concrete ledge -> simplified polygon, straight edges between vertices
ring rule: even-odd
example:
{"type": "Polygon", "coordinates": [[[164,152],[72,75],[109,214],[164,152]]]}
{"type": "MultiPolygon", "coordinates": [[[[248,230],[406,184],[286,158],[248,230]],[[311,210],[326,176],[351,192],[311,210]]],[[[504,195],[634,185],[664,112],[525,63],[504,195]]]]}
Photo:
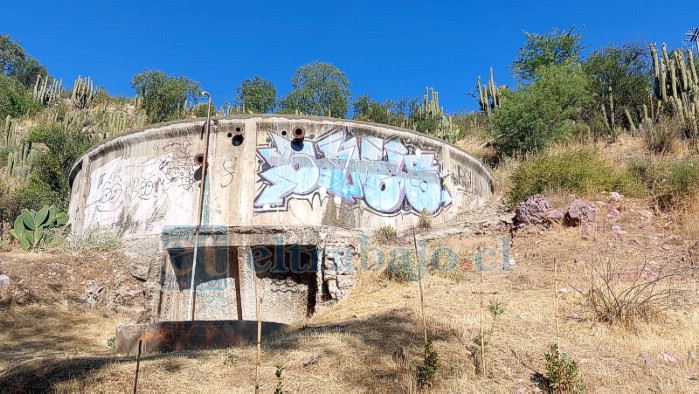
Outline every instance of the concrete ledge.
{"type": "MultiPolygon", "coordinates": [[[[142,340],[142,353],[173,352],[183,350],[194,350],[230,347],[256,341],[257,329],[257,321],[233,320],[217,320],[215,321],[173,321],[119,326],[117,329],[115,347],[117,351],[135,355],[138,351],[139,340],[142,340]]],[[[269,322],[262,322],[262,333],[263,337],[285,328],[285,324],[269,322]]]]}

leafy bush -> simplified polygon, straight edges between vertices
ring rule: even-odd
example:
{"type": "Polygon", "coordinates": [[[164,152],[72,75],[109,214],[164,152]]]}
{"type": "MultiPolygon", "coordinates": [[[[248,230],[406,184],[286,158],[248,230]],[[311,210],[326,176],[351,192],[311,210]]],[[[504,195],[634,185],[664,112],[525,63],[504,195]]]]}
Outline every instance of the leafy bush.
{"type": "Polygon", "coordinates": [[[434,349],[432,343],[432,339],[428,338],[424,345],[424,349],[425,355],[423,361],[423,365],[417,367],[417,384],[419,388],[428,388],[433,384],[436,373],[440,366],[438,354],[434,349]]]}
{"type": "Polygon", "coordinates": [[[297,69],[291,81],[293,89],[289,94],[280,101],[279,106],[281,113],[292,113],[296,111],[309,115],[330,116],[342,118],[346,116],[351,96],[349,88],[350,84],[344,72],[331,64],[316,61],[302,66],[297,69]]]}
{"type": "Polygon", "coordinates": [[[424,207],[420,215],[418,226],[422,228],[427,229],[428,229],[432,227],[432,222],[428,212],[424,207]]]}
{"type": "Polygon", "coordinates": [[[604,159],[598,151],[588,147],[574,147],[561,149],[551,149],[535,156],[530,156],[514,170],[511,177],[512,188],[507,197],[508,203],[512,206],[532,195],[550,192],[559,192],[579,194],[594,193],[602,191],[615,191],[628,195],[640,195],[644,193],[644,187],[629,173],[615,168],[604,159]]]}
{"type": "Polygon", "coordinates": [[[33,177],[8,196],[8,217],[15,217],[19,215],[21,208],[32,209],[37,210],[46,205],[54,205],[60,209],[64,209],[66,205],[60,194],[53,190],[51,186],[37,177],[33,177]]]}
{"type": "Polygon", "coordinates": [[[42,107],[33,99],[19,83],[10,78],[4,76],[0,74],[0,119],[4,120],[8,115],[15,118],[27,115],[31,115],[40,111],[42,107]]]}
{"type": "Polygon", "coordinates": [[[557,344],[551,344],[549,350],[545,355],[546,365],[546,375],[543,382],[545,387],[541,387],[550,392],[558,393],[567,392],[584,392],[585,387],[581,380],[581,374],[577,362],[572,359],[567,353],[560,353],[557,344]]]}
{"type": "MultiPolygon", "coordinates": [[[[27,142],[43,145],[46,149],[40,156],[33,172],[32,182],[38,185],[46,185],[64,201],[68,200],[70,190],[68,178],[70,170],[75,160],[95,143],[93,136],[83,132],[78,126],[74,129],[62,125],[58,123],[43,123],[30,130],[25,138],[27,142]]],[[[57,203],[60,208],[64,208],[65,202],[57,203]]]]}
{"type": "Polygon", "coordinates": [[[137,74],[132,78],[131,85],[137,95],[143,98],[143,105],[150,123],[154,123],[183,118],[185,102],[189,99],[196,102],[198,97],[200,87],[199,83],[183,76],[170,76],[161,71],[145,70],[143,73],[137,74]]]}
{"type": "Polygon", "coordinates": [[[576,121],[581,119],[581,113],[592,101],[593,97],[590,91],[591,79],[579,66],[565,64],[538,69],[539,79],[527,86],[520,87],[504,100],[499,110],[494,113],[492,121],[495,143],[503,153],[510,155],[517,153],[540,151],[555,142],[567,140],[576,129],[576,121]]]}
{"type": "MultiPolygon", "coordinates": [[[[203,103],[194,107],[193,112],[193,114],[197,117],[207,117],[208,113],[208,103],[203,103]]],[[[213,117],[216,113],[216,109],[213,105],[212,108],[211,114],[213,117]]]]}
{"type": "Polygon", "coordinates": [[[252,79],[245,79],[236,89],[237,94],[235,100],[235,104],[248,112],[255,113],[269,113],[276,107],[276,88],[272,81],[256,76],[252,79]]]}
{"type": "Polygon", "coordinates": [[[637,116],[638,109],[648,102],[648,93],[650,89],[650,70],[648,48],[638,43],[627,43],[620,45],[612,45],[594,51],[583,63],[583,70],[593,78],[592,90],[596,97],[595,104],[596,108],[602,103],[607,106],[606,110],[614,117],[616,125],[620,125],[626,128],[630,127],[629,119],[625,116],[625,109],[633,117],[632,121],[636,122],[641,119],[637,116]],[[613,98],[614,105],[613,112],[609,107],[610,93],[613,98]]]}
{"type": "Polygon", "coordinates": [[[388,243],[394,240],[397,236],[397,232],[395,228],[391,226],[383,226],[378,228],[374,231],[373,236],[376,241],[380,243],[388,243]]]}
{"type": "Polygon", "coordinates": [[[695,158],[689,158],[672,161],[661,159],[657,159],[650,157],[642,157],[632,160],[629,166],[629,171],[641,182],[648,188],[659,206],[662,208],[669,208],[674,206],[690,193],[699,190],[699,159],[695,158]]]}

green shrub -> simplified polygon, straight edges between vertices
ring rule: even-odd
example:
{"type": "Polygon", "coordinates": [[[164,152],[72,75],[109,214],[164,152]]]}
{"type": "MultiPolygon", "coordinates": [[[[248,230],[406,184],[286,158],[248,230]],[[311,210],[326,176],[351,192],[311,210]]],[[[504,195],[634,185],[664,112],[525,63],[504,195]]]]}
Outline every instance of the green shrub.
{"type": "Polygon", "coordinates": [[[54,205],[60,209],[64,209],[66,205],[59,193],[55,192],[47,183],[42,181],[36,177],[32,177],[29,181],[20,187],[13,193],[9,196],[10,204],[10,210],[9,214],[13,216],[18,216],[21,208],[33,209],[37,210],[46,205],[54,205]]]}
{"type": "Polygon", "coordinates": [[[568,140],[574,133],[579,132],[578,122],[581,118],[582,112],[592,101],[592,95],[590,91],[591,79],[577,66],[568,64],[538,68],[539,77],[536,81],[513,92],[503,103],[498,111],[493,114],[492,121],[495,145],[504,153],[508,155],[539,151],[556,142],[568,140]]]}
{"type": "Polygon", "coordinates": [[[391,226],[383,226],[378,228],[374,231],[373,236],[376,241],[380,243],[388,243],[394,240],[397,236],[397,232],[395,228],[391,226]]]}
{"type": "Polygon", "coordinates": [[[424,207],[421,212],[418,225],[422,228],[424,229],[428,229],[432,227],[432,222],[428,212],[424,207]]]}
{"type": "Polygon", "coordinates": [[[16,118],[26,115],[31,115],[40,111],[42,107],[32,98],[20,84],[11,78],[6,77],[0,74],[0,119],[4,120],[7,115],[16,118]]]}
{"type": "Polygon", "coordinates": [[[438,354],[434,349],[432,344],[432,340],[428,338],[424,345],[425,355],[423,361],[423,365],[417,367],[417,385],[421,388],[428,388],[433,384],[436,373],[440,365],[439,363],[438,354]]]}
{"type": "Polygon", "coordinates": [[[644,156],[637,158],[630,163],[629,170],[650,192],[654,197],[657,203],[663,208],[669,208],[675,205],[683,198],[689,194],[699,189],[699,158],[690,158],[671,161],[644,156]]]}
{"type": "Polygon", "coordinates": [[[600,153],[590,147],[575,147],[571,148],[549,150],[535,156],[530,156],[511,175],[512,188],[507,197],[508,204],[512,206],[532,195],[550,192],[558,192],[579,194],[594,193],[602,191],[615,191],[628,195],[641,195],[645,192],[643,186],[629,173],[616,168],[604,160],[600,153]]]}
{"type": "MultiPolygon", "coordinates": [[[[208,113],[208,103],[202,103],[194,107],[193,112],[196,117],[207,117],[208,113]]],[[[216,109],[213,105],[212,107],[212,111],[211,115],[214,116],[216,115],[216,109]]]]}
{"type": "Polygon", "coordinates": [[[585,388],[584,384],[580,381],[581,375],[577,362],[572,359],[567,353],[560,353],[556,344],[551,344],[549,351],[545,354],[546,366],[546,374],[544,383],[546,387],[542,387],[550,392],[558,393],[565,392],[584,392],[585,388]]]}

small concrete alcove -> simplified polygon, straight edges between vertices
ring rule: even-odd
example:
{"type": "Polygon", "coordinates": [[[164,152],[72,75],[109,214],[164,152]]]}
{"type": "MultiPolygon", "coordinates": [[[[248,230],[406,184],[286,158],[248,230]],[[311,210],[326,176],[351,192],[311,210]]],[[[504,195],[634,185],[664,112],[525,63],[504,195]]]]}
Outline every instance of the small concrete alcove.
{"type": "Polygon", "coordinates": [[[266,316],[274,316],[273,321],[287,322],[298,321],[315,313],[321,279],[318,270],[318,250],[316,245],[293,245],[255,245],[250,247],[258,294],[265,297],[264,312],[266,316]]]}
{"type": "MultiPolygon", "coordinates": [[[[198,248],[197,265],[194,280],[195,287],[194,298],[194,320],[243,320],[240,277],[241,275],[238,248],[233,246],[206,246],[198,248]]],[[[194,247],[175,247],[167,249],[166,263],[163,272],[159,319],[171,321],[188,319],[188,310],[191,294],[191,287],[194,247]]]]}

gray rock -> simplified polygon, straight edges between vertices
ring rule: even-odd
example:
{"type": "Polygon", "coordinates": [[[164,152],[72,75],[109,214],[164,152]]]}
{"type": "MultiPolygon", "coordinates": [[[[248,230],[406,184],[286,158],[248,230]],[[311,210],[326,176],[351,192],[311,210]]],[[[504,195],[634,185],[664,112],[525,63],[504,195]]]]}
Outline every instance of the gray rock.
{"type": "Polygon", "coordinates": [[[0,274],[0,290],[2,290],[10,287],[11,281],[8,275],[4,274],[0,274]]]}

